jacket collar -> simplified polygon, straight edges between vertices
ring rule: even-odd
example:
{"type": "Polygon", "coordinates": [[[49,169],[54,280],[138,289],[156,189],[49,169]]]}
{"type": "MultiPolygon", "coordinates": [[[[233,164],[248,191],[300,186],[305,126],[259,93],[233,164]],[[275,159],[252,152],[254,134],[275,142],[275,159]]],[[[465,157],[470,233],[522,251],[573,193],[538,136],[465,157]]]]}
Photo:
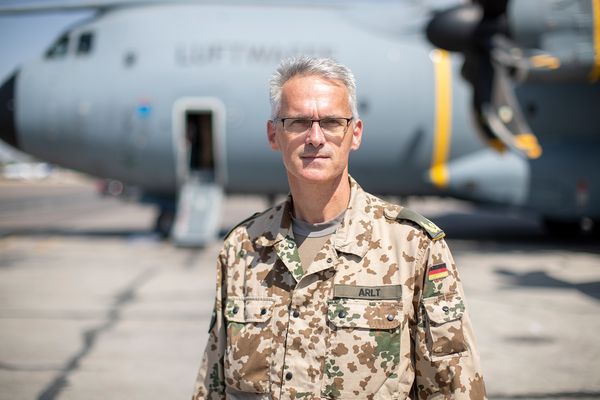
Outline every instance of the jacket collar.
{"type": "Polygon", "coordinates": [[[267,217],[270,222],[266,224],[264,232],[255,239],[256,244],[262,247],[271,247],[285,239],[287,237],[293,237],[291,213],[292,207],[292,199],[290,194],[284,202],[270,210],[266,213],[271,214],[267,217]]]}
{"type": "Polygon", "coordinates": [[[371,242],[373,226],[370,219],[366,213],[369,201],[366,193],[354,179],[350,176],[349,178],[351,191],[349,204],[343,219],[342,223],[332,239],[335,249],[339,252],[352,254],[362,258],[369,249],[369,245],[371,242]]]}
{"type": "MultiPolygon", "coordinates": [[[[371,243],[372,233],[372,223],[367,214],[370,202],[366,193],[353,178],[349,177],[351,191],[349,204],[341,224],[331,240],[335,249],[339,252],[353,254],[361,258],[366,254],[371,243]]],[[[271,222],[266,225],[264,231],[255,239],[255,243],[262,247],[272,247],[282,241],[293,239],[291,213],[293,205],[292,196],[288,195],[286,201],[272,209],[268,218],[271,222]]]]}

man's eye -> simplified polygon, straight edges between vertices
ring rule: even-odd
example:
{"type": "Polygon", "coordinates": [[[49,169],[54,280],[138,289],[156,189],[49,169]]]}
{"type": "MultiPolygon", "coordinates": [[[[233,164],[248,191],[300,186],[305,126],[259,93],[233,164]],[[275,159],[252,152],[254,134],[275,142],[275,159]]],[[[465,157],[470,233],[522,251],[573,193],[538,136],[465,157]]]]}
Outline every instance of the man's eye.
{"type": "Polygon", "coordinates": [[[333,128],[337,128],[341,126],[343,124],[341,124],[339,119],[322,119],[320,125],[324,128],[328,128],[332,129],[333,128]]]}
{"type": "Polygon", "coordinates": [[[291,126],[298,127],[306,126],[307,124],[307,120],[305,119],[292,119],[288,121],[291,126]]]}
{"type": "Polygon", "coordinates": [[[292,132],[303,132],[307,130],[310,126],[310,120],[304,119],[290,119],[288,120],[287,121],[287,129],[292,132]]]}

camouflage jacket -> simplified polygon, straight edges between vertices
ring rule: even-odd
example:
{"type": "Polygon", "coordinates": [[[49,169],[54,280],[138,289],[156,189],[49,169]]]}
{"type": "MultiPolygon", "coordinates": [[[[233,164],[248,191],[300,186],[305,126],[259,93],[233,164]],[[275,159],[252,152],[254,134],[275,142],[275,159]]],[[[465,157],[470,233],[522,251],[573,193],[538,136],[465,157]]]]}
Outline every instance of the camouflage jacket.
{"type": "Polygon", "coordinates": [[[351,198],[342,223],[303,274],[291,227],[290,199],[244,222],[229,234],[218,257],[216,302],[205,354],[199,372],[193,399],[485,399],[485,390],[469,318],[465,306],[463,289],[451,254],[439,228],[420,216],[366,193],[351,178],[351,198]]]}

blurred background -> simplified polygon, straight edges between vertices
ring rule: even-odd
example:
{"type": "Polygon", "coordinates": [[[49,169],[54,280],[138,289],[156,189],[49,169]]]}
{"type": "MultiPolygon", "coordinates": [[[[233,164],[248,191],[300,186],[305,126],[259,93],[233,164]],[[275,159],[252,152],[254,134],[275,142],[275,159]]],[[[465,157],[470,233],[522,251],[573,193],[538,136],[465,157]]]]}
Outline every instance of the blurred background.
{"type": "Polygon", "coordinates": [[[240,1],[190,1],[72,1],[0,2],[0,242],[0,399],[189,399],[206,339],[214,293],[215,259],[223,236],[235,223],[281,199],[288,189],[279,156],[267,147],[264,129],[270,114],[267,86],[269,76],[282,57],[299,54],[335,57],[354,71],[358,84],[358,111],[365,124],[364,144],[351,158],[351,173],[365,189],[424,214],[444,229],[461,273],[479,347],[490,399],[600,399],[600,346],[596,343],[600,324],[600,173],[599,145],[600,1],[338,1],[240,1]]]}

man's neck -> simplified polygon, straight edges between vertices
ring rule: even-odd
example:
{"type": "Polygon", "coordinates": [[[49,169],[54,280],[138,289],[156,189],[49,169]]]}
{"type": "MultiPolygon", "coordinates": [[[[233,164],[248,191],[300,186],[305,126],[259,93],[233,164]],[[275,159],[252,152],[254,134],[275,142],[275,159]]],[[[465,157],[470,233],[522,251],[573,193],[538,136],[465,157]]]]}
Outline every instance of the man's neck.
{"type": "Polygon", "coordinates": [[[297,218],[312,224],[319,223],[332,220],[340,214],[347,208],[350,197],[350,186],[347,171],[333,181],[314,183],[299,181],[289,176],[289,183],[293,201],[294,216],[297,218]]]}

